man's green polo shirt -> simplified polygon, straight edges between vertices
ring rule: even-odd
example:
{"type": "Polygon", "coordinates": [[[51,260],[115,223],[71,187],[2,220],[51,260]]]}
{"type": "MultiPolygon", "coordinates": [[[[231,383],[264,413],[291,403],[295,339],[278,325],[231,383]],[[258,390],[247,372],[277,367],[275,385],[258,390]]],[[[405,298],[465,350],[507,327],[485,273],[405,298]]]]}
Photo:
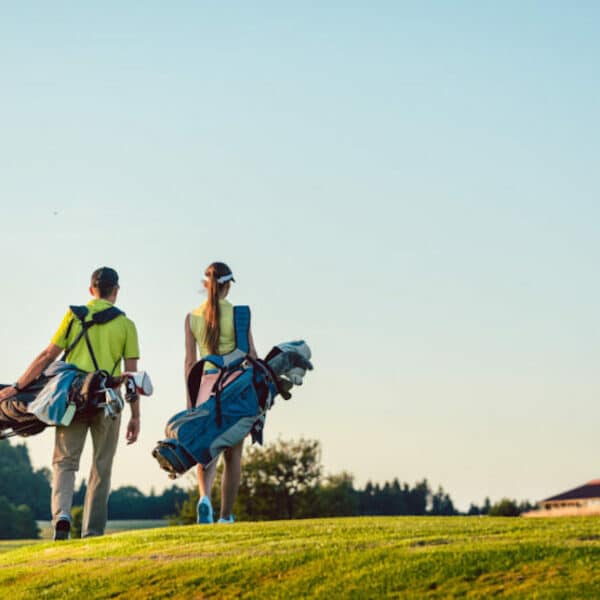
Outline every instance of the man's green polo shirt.
{"type": "MultiPolygon", "coordinates": [[[[93,326],[88,330],[89,338],[100,369],[106,370],[116,376],[121,374],[121,359],[139,359],[139,352],[137,331],[134,323],[123,314],[107,323],[93,326]]],[[[69,309],[52,339],[52,343],[63,349],[67,348],[81,332],[81,324],[69,309]],[[66,335],[71,321],[73,322],[67,339],[66,335]]],[[[89,372],[96,371],[84,337],[82,338],[68,355],[67,362],[76,365],[79,369],[89,372]]],[[[87,304],[89,312],[85,320],[91,320],[91,315],[111,307],[112,303],[104,299],[94,299],[87,304]]]]}

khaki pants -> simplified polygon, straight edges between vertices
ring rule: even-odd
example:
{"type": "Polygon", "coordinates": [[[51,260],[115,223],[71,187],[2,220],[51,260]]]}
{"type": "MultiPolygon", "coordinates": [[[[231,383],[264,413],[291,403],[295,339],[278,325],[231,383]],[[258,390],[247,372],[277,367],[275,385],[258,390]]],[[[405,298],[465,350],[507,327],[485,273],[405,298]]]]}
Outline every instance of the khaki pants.
{"type": "Polygon", "coordinates": [[[51,505],[54,524],[62,516],[70,518],[75,481],[75,475],[79,468],[79,463],[88,430],[92,433],[93,457],[85,499],[82,526],[82,537],[103,535],[107,519],[107,508],[113,459],[117,447],[120,423],[120,414],[116,419],[106,418],[101,410],[91,417],[77,416],[68,427],[56,427],[53,461],[53,475],[51,505]]]}

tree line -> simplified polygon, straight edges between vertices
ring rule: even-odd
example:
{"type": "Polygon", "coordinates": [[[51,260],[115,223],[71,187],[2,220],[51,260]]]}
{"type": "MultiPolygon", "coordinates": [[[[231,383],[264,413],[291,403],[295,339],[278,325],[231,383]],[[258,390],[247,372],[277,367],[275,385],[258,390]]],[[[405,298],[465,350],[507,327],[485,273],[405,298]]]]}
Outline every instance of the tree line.
{"type": "MultiPolygon", "coordinates": [[[[262,447],[248,444],[245,450],[242,481],[234,509],[235,516],[241,520],[262,520],[375,515],[454,515],[458,513],[450,496],[441,486],[434,490],[425,478],[411,486],[396,479],[382,484],[369,482],[362,488],[355,487],[353,476],[346,472],[325,476],[321,461],[321,450],[319,441],[301,439],[297,441],[280,440],[262,447]]],[[[0,444],[0,538],[36,538],[39,534],[36,520],[50,520],[50,469],[33,470],[25,444],[12,445],[4,439],[0,444]]],[[[124,486],[111,491],[108,508],[109,519],[156,519],[169,518],[172,523],[193,523],[196,519],[197,487],[194,483],[188,491],[174,485],[157,495],[153,490],[147,496],[134,486],[124,486]]],[[[494,505],[486,498],[482,506],[472,504],[467,515],[514,516],[534,507],[530,503],[504,499],[494,505]]],[[[84,479],[74,493],[73,506],[83,505],[87,485],[84,479]]],[[[221,470],[220,465],[213,493],[213,505],[218,511],[221,470]]]]}
{"type": "MultiPolygon", "coordinates": [[[[176,512],[187,496],[187,491],[176,485],[166,489],[158,496],[153,489],[148,496],[133,486],[123,486],[110,492],[108,502],[108,518],[112,520],[139,519],[161,519],[169,516],[176,512]]],[[[86,490],[86,481],[82,480],[81,484],[74,494],[73,499],[73,506],[83,506],[86,490]]]]}
{"type": "MultiPolygon", "coordinates": [[[[412,486],[397,479],[383,484],[369,482],[361,489],[354,486],[353,476],[346,472],[333,475],[325,475],[321,463],[321,450],[319,441],[302,439],[297,441],[278,441],[261,447],[248,445],[245,450],[243,462],[243,475],[234,509],[237,518],[241,520],[262,520],[374,515],[453,515],[458,513],[449,494],[440,487],[433,491],[426,478],[412,486]]],[[[171,522],[183,524],[195,522],[198,493],[195,486],[189,490],[189,496],[171,522]]],[[[220,501],[220,480],[222,476],[222,467],[220,464],[211,500],[217,511],[220,501]]]]}
{"type": "Polygon", "coordinates": [[[481,507],[472,503],[469,508],[466,514],[472,516],[509,516],[507,517],[517,516],[528,511],[533,510],[537,507],[528,501],[524,501],[518,502],[514,499],[504,498],[494,504],[491,503],[490,499],[486,497],[481,507]]]}
{"type": "MultiPolygon", "coordinates": [[[[396,479],[380,484],[369,481],[363,488],[355,488],[353,476],[346,472],[333,475],[325,475],[321,463],[321,450],[319,441],[301,439],[297,441],[280,440],[262,447],[248,445],[244,451],[242,480],[234,508],[234,513],[239,520],[250,521],[347,516],[361,516],[428,515],[449,516],[459,514],[449,494],[440,486],[434,489],[425,478],[411,486],[396,479]]],[[[518,504],[515,500],[504,499],[493,505],[486,499],[482,507],[472,504],[467,515],[515,516],[534,507],[527,502],[518,504]]],[[[187,524],[196,522],[197,486],[193,485],[176,515],[170,519],[172,524],[187,524]]],[[[220,502],[220,483],[223,465],[219,465],[211,500],[217,513],[220,502]]]]}

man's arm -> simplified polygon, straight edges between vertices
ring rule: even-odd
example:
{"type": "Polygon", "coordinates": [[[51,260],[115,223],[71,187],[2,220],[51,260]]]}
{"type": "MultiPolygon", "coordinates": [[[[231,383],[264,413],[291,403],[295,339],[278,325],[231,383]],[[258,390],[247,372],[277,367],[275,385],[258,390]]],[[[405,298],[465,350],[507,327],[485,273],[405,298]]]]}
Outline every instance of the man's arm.
{"type": "MultiPolygon", "coordinates": [[[[131,415],[126,432],[127,445],[134,443],[138,438],[140,430],[140,417],[139,396],[137,399],[129,403],[131,410],[131,415]]],[[[138,359],[124,359],[125,367],[125,371],[134,372],[138,369],[138,359]]]]}
{"type": "MultiPolygon", "coordinates": [[[[48,347],[41,352],[33,361],[22,375],[17,379],[16,384],[19,389],[23,389],[36,380],[51,363],[58,358],[63,349],[51,342],[48,347]]],[[[0,400],[14,396],[18,391],[15,387],[11,386],[0,391],[0,400]]]]}

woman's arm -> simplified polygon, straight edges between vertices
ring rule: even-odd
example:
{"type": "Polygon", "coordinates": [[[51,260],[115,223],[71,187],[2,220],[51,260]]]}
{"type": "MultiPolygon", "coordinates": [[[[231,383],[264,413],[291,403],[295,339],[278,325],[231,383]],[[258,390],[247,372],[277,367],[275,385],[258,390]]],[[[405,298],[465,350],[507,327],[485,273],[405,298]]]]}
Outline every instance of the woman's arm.
{"type": "Polygon", "coordinates": [[[197,345],[191,329],[190,316],[188,313],[185,320],[185,352],[184,373],[186,381],[189,373],[191,369],[197,361],[197,345]]]}
{"type": "Polygon", "coordinates": [[[185,385],[187,400],[187,407],[190,408],[192,404],[187,383],[188,377],[191,369],[197,361],[197,345],[191,329],[190,318],[189,313],[186,317],[184,326],[185,334],[185,352],[184,369],[185,385]]]}
{"type": "Polygon", "coordinates": [[[248,334],[249,348],[249,353],[250,357],[256,359],[258,358],[251,331],[249,330],[248,334]]]}

